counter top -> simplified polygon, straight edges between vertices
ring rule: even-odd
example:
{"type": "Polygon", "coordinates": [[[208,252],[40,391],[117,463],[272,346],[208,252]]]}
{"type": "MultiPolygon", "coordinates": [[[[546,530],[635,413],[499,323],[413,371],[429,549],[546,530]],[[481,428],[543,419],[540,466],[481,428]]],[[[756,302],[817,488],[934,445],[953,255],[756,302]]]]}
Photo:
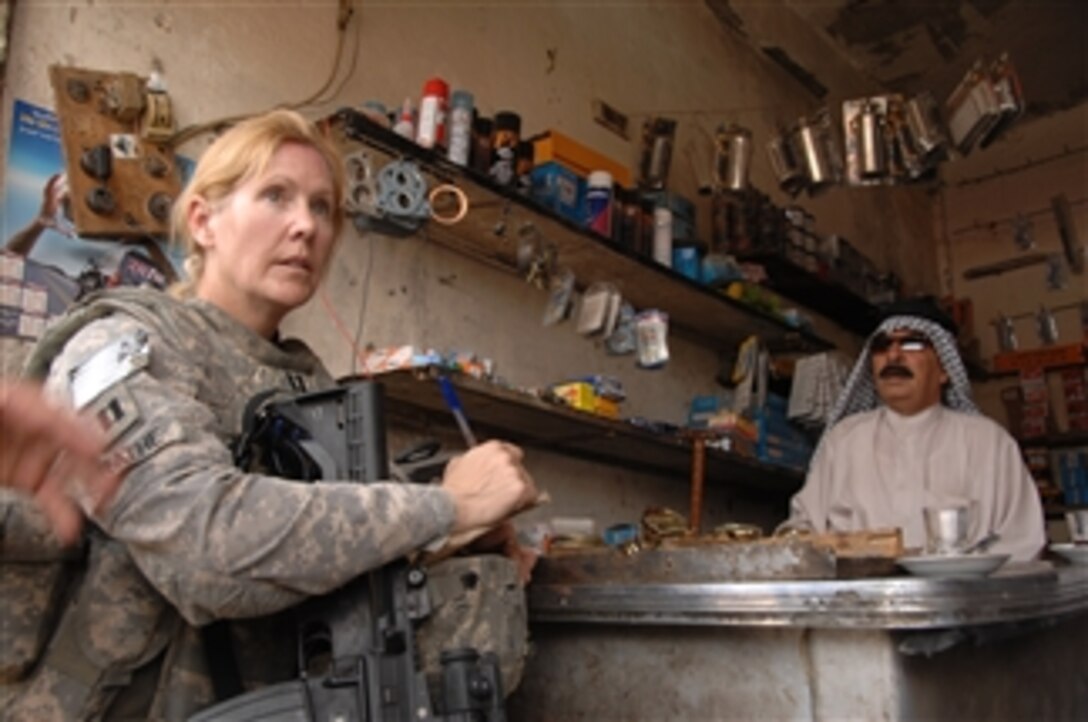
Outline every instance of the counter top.
{"type": "Polygon", "coordinates": [[[850,580],[804,580],[713,583],[621,584],[586,583],[534,584],[529,587],[530,620],[534,622],[575,622],[604,624],[738,626],[881,629],[926,629],[1007,622],[1062,615],[1088,609],[1088,566],[1054,566],[1050,562],[1042,561],[1008,566],[984,578],[923,578],[904,576],[850,580]]]}

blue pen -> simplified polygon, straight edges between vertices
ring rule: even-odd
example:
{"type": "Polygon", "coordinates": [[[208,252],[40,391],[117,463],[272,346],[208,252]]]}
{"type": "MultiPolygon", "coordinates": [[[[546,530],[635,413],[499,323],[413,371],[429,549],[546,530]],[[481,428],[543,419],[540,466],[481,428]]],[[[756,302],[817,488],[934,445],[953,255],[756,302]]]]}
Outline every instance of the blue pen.
{"type": "Polygon", "coordinates": [[[438,380],[442,395],[447,405],[451,411],[460,430],[466,445],[470,448],[474,447],[477,443],[476,439],[469,425],[462,406],[452,382],[445,376],[439,376],[438,380]]]}

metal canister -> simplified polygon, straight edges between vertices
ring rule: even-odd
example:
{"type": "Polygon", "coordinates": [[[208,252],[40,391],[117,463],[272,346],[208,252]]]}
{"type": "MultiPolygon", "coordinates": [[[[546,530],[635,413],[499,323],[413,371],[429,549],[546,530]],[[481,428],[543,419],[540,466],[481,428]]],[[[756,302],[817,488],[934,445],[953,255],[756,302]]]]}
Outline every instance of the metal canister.
{"type": "Polygon", "coordinates": [[[715,151],[715,185],[724,190],[734,192],[742,192],[747,189],[751,154],[751,131],[737,126],[719,129],[716,136],[715,151]]]}
{"type": "Polygon", "coordinates": [[[803,172],[798,162],[789,138],[785,136],[777,136],[767,143],[767,151],[769,160],[780,187],[791,195],[795,195],[804,185],[803,172]]]}
{"type": "Polygon", "coordinates": [[[875,104],[865,103],[862,107],[857,118],[857,136],[859,152],[859,167],[860,175],[864,178],[876,178],[884,176],[887,170],[881,119],[879,109],[875,104]]]}
{"type": "Polygon", "coordinates": [[[676,128],[676,121],[660,117],[646,120],[643,129],[643,146],[640,167],[640,186],[645,189],[654,190],[663,189],[666,185],[671,162],[672,147],[676,128]]]}
{"type": "Polygon", "coordinates": [[[799,125],[797,133],[798,144],[802,161],[808,177],[810,190],[829,184],[833,181],[833,173],[828,156],[826,147],[819,128],[815,125],[806,122],[799,125]]]}

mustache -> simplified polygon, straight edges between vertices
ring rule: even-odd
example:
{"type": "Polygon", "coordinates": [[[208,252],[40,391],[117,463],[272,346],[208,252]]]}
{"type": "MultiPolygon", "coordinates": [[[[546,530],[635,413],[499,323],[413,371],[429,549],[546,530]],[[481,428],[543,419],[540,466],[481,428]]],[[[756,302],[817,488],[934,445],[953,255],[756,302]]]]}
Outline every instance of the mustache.
{"type": "Polygon", "coordinates": [[[879,372],[879,378],[890,378],[894,377],[913,378],[914,376],[913,372],[908,368],[899,364],[890,363],[879,372]]]}

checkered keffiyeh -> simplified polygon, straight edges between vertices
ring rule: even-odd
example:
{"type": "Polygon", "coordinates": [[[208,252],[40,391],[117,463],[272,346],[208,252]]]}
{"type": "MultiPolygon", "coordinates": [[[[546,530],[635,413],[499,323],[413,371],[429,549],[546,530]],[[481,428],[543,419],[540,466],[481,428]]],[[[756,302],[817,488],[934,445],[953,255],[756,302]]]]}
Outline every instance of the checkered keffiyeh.
{"type": "Polygon", "coordinates": [[[949,381],[943,393],[943,404],[954,410],[971,414],[980,414],[972,399],[967,373],[957,350],[956,343],[952,335],[937,323],[916,316],[898,315],[885,319],[868,339],[863,350],[854,366],[828,419],[826,428],[829,429],[847,416],[877,408],[881,404],[875,385],[871,368],[871,341],[877,334],[899,330],[910,330],[922,333],[931,341],[949,381]]]}

